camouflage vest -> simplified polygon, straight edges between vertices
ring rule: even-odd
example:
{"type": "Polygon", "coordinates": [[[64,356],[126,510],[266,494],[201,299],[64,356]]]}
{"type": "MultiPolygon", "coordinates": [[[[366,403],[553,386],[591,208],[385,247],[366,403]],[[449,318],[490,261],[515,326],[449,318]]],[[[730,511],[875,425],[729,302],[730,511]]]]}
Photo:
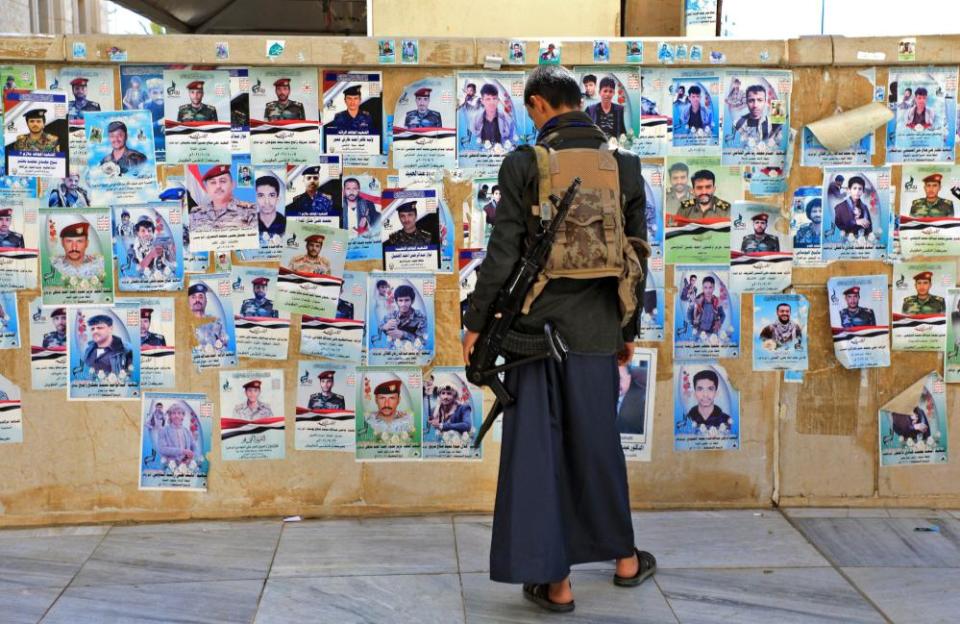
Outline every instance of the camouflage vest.
{"type": "Polygon", "coordinates": [[[544,206],[548,217],[554,210],[548,196],[555,194],[562,197],[573,178],[579,176],[582,182],[579,192],[559,229],[544,270],[525,300],[523,312],[528,313],[531,306],[550,280],[559,278],[588,279],[615,277],[619,280],[618,292],[623,323],[627,324],[637,308],[637,285],[643,276],[642,259],[649,255],[649,245],[641,238],[627,237],[625,230],[623,208],[615,150],[605,143],[598,148],[576,148],[555,150],[539,145],[534,146],[539,174],[538,204],[531,207],[536,221],[544,217],[544,206]]]}

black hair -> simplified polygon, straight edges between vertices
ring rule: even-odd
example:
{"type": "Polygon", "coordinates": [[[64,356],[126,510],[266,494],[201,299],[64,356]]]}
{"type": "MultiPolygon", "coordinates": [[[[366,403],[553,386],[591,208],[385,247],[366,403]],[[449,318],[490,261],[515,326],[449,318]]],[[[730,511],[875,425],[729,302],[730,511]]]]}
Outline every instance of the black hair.
{"type": "Polygon", "coordinates": [[[763,93],[766,99],[766,92],[765,88],[761,85],[756,84],[749,86],[746,90],[745,95],[749,95],[751,93],[763,93]]]}
{"type": "Polygon", "coordinates": [[[689,174],[689,168],[686,163],[680,162],[676,162],[670,166],[668,171],[668,175],[672,175],[676,171],[681,171],[685,173],[689,174]]]}
{"type": "Polygon", "coordinates": [[[862,188],[866,189],[866,185],[863,178],[859,176],[852,176],[848,181],[848,188],[852,187],[855,184],[859,184],[862,188]]]}
{"type": "Polygon", "coordinates": [[[499,185],[494,185],[490,190],[491,194],[500,191],[500,189],[499,185]]]}
{"type": "Polygon", "coordinates": [[[587,74],[582,78],[582,82],[585,86],[588,82],[596,83],[597,81],[596,75],[592,74],[587,74]]]}
{"type": "Polygon", "coordinates": [[[915,96],[927,96],[928,94],[927,89],[924,87],[918,87],[914,93],[915,96]]]}
{"type": "Polygon", "coordinates": [[[476,87],[475,83],[468,83],[465,85],[465,89],[471,88],[472,87],[476,92],[476,87]]]}
{"type": "Polygon", "coordinates": [[[600,89],[608,88],[616,90],[616,83],[614,79],[608,76],[600,80],[599,86],[600,89]]]}
{"type": "Polygon", "coordinates": [[[533,70],[527,79],[524,90],[524,103],[529,104],[533,95],[541,96],[553,108],[567,107],[579,109],[582,95],[575,77],[570,71],[560,66],[552,65],[542,65],[533,70]]]}
{"type": "Polygon", "coordinates": [[[708,369],[706,370],[702,370],[695,374],[693,378],[693,383],[696,387],[697,382],[701,380],[706,380],[711,381],[714,385],[715,389],[719,387],[719,380],[718,375],[713,371],[708,369]]]}
{"type": "Polygon", "coordinates": [[[486,83],[481,87],[480,92],[481,96],[488,95],[495,96],[495,97],[499,96],[499,92],[496,86],[490,83],[486,83]]]}
{"type": "Polygon", "coordinates": [[[698,180],[709,180],[715,183],[715,176],[713,172],[709,170],[703,169],[705,170],[699,170],[693,174],[692,181],[694,183],[698,180]]]}
{"type": "Polygon", "coordinates": [[[343,184],[345,186],[347,182],[352,182],[356,183],[358,187],[360,187],[360,183],[358,179],[354,177],[351,177],[344,179],[343,184]]]}
{"type": "Polygon", "coordinates": [[[270,186],[276,191],[279,196],[280,190],[280,185],[278,180],[273,176],[266,175],[258,177],[255,182],[255,188],[265,185],[270,186]]]}
{"type": "Polygon", "coordinates": [[[386,280],[382,279],[381,279],[377,281],[375,285],[378,290],[381,286],[388,286],[389,288],[389,284],[386,280]]]}
{"type": "Polygon", "coordinates": [[[707,275],[709,276],[704,277],[702,283],[704,284],[708,282],[712,284],[716,285],[715,279],[711,276],[707,275]]]}
{"type": "Polygon", "coordinates": [[[814,207],[822,209],[822,202],[821,198],[815,198],[810,201],[806,207],[805,211],[807,218],[811,218],[811,213],[814,207]]]}
{"type": "Polygon", "coordinates": [[[784,302],[781,302],[777,304],[776,308],[779,309],[779,307],[784,306],[785,306],[792,310],[792,306],[788,303],[784,302]]]}
{"type": "Polygon", "coordinates": [[[687,95],[700,95],[701,91],[700,87],[696,85],[692,85],[687,91],[687,95]]]}

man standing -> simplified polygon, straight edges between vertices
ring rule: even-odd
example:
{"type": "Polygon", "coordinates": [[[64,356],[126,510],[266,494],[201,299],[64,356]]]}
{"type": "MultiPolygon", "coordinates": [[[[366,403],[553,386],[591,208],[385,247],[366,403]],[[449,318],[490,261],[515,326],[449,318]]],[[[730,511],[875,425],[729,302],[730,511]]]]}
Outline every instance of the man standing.
{"type": "Polygon", "coordinates": [[[597,77],[593,74],[586,74],[582,79],[583,90],[582,101],[582,107],[585,109],[600,102],[600,99],[597,95],[597,77]]]}
{"type": "Polygon", "coordinates": [[[777,320],[761,329],[760,338],[765,341],[770,340],[774,342],[775,348],[784,348],[788,347],[792,344],[797,349],[802,349],[802,330],[799,324],[791,320],[792,307],[786,303],[779,303],[776,308],[777,320]]]}
{"type": "Polygon", "coordinates": [[[358,234],[362,234],[376,227],[380,221],[380,214],[373,203],[369,200],[360,196],[360,183],[358,179],[353,177],[343,180],[343,213],[353,228],[358,234]]]}
{"type": "Polygon", "coordinates": [[[707,170],[699,170],[693,174],[693,198],[682,201],[675,216],[691,219],[724,218],[729,218],[731,207],[730,203],[715,196],[716,187],[714,172],[707,170]]]}
{"type": "MultiPolygon", "coordinates": [[[[631,360],[636,336],[636,304],[643,292],[643,279],[620,281],[615,276],[589,279],[550,279],[510,330],[525,345],[540,338],[548,318],[569,346],[569,354],[562,364],[549,358],[507,370],[505,384],[517,401],[505,409],[499,480],[493,524],[490,577],[493,581],[524,584],[524,597],[551,611],[571,611],[574,607],[572,589],[567,579],[572,564],[617,558],[615,584],[636,585],[654,572],[655,558],[634,548],[624,456],[616,427],[617,363],[631,360]],[[621,310],[621,291],[626,295],[626,316],[621,310]]],[[[537,143],[555,150],[561,171],[551,176],[551,192],[562,192],[576,175],[590,175],[592,185],[620,186],[612,195],[623,218],[623,234],[634,239],[646,238],[645,197],[638,156],[609,147],[606,135],[580,109],[581,93],[575,76],[560,66],[540,66],[531,72],[525,86],[524,104],[539,132],[537,143]]],[[[464,359],[467,363],[497,295],[522,255],[531,219],[531,206],[538,204],[540,179],[537,155],[523,148],[507,155],[498,174],[502,199],[474,291],[465,314],[464,359]]],[[[580,193],[577,202],[590,201],[591,194],[580,193]]]]}
{"type": "Polygon", "coordinates": [[[691,325],[695,335],[702,333],[713,335],[719,333],[725,319],[725,312],[719,298],[714,293],[716,285],[713,276],[705,276],[702,281],[702,293],[696,296],[687,312],[687,320],[691,325]]]}
{"type": "Polygon", "coordinates": [[[467,114],[471,115],[481,109],[481,104],[476,95],[476,85],[473,83],[467,83],[464,88],[464,94],[462,99],[457,108],[463,108],[467,114]]]}
{"type": "Polygon", "coordinates": [[[622,135],[630,133],[628,125],[625,119],[625,107],[612,101],[616,91],[616,83],[613,78],[606,76],[599,82],[600,101],[587,108],[585,112],[590,117],[591,121],[599,127],[608,138],[618,138],[622,135]]]}
{"type": "Polygon", "coordinates": [[[689,169],[687,164],[682,162],[675,162],[670,167],[668,171],[670,186],[666,193],[665,211],[670,214],[677,214],[682,203],[688,200],[693,200],[694,198],[689,178],[689,169]]]}
{"type": "Polygon", "coordinates": [[[414,94],[417,109],[406,112],[404,125],[406,129],[419,128],[438,128],[442,127],[442,115],[437,111],[429,109],[430,100],[432,89],[424,87],[417,90],[414,94]]]}
{"type": "Polygon", "coordinates": [[[944,298],[939,296],[930,294],[930,290],[932,283],[933,272],[925,271],[914,275],[916,294],[907,297],[903,300],[902,307],[902,313],[913,315],[944,314],[946,309],[946,302],[944,298]]]}
{"type": "Polygon", "coordinates": [[[100,111],[101,107],[98,103],[87,99],[88,78],[76,77],[70,83],[74,98],[69,104],[68,111],[68,121],[79,121],[83,120],[83,113],[89,111],[100,111]]]}
{"type": "Polygon", "coordinates": [[[79,174],[72,174],[64,178],[58,188],[55,188],[51,190],[48,202],[48,207],[76,207],[80,208],[92,206],[86,190],[79,186],[79,174]]]}
{"type": "Polygon", "coordinates": [[[148,217],[142,216],[135,226],[136,239],[130,246],[127,253],[129,263],[136,264],[136,273],[147,273],[158,270],[162,271],[166,266],[166,259],[163,246],[155,243],[155,225],[148,217]]]}
{"type": "Polygon", "coordinates": [[[246,401],[235,406],[233,413],[234,418],[241,419],[249,421],[272,417],[274,415],[270,406],[259,399],[261,392],[261,380],[251,380],[243,385],[246,401]]]}
{"type": "Polygon", "coordinates": [[[116,235],[122,238],[132,238],[135,234],[134,228],[131,222],[131,214],[124,208],[121,213],[121,222],[117,227],[116,235]]]}
{"type": "Polygon", "coordinates": [[[864,326],[876,326],[875,314],[870,308],[859,307],[860,293],[860,288],[856,286],[845,289],[844,294],[847,307],[840,311],[840,319],[842,328],[852,328],[864,326]]]}
{"type": "Polygon", "coordinates": [[[418,341],[422,344],[426,342],[427,319],[424,313],[414,308],[413,304],[416,298],[416,293],[413,287],[406,285],[401,285],[395,289],[394,294],[396,309],[390,311],[380,320],[379,329],[391,339],[396,346],[401,342],[411,342],[418,341]]]}
{"type": "Polygon", "coordinates": [[[374,120],[369,112],[360,109],[361,99],[361,85],[354,85],[344,89],[343,93],[346,110],[336,113],[330,125],[330,129],[336,134],[358,134],[362,135],[375,134],[374,120]]]}
{"type": "Polygon", "coordinates": [[[212,231],[223,228],[244,228],[251,227],[257,217],[256,207],[252,203],[235,199],[233,194],[234,186],[230,165],[214,165],[203,175],[202,180],[208,199],[206,203],[193,211],[190,215],[190,228],[192,232],[212,231]]]}
{"type": "Polygon", "coordinates": [[[485,222],[490,225],[494,225],[497,207],[500,203],[501,197],[500,187],[498,185],[494,185],[491,190],[490,200],[483,208],[485,215],[485,222]]]}
{"type": "Polygon", "coordinates": [[[687,97],[688,103],[681,109],[680,113],[679,125],[675,128],[675,132],[686,134],[696,133],[705,134],[712,134],[713,130],[712,107],[703,107],[701,101],[702,91],[698,85],[693,85],[689,88],[687,97]]]}
{"type": "Polygon", "coordinates": [[[366,415],[365,421],[375,434],[411,432],[415,430],[415,425],[411,414],[399,408],[401,382],[396,379],[379,384],[374,390],[375,401],[378,409],[372,414],[366,415]]]}
{"type": "Polygon", "coordinates": [[[251,283],[254,294],[253,298],[244,299],[241,304],[239,314],[244,317],[279,318],[279,312],[275,310],[273,302],[267,298],[267,286],[269,282],[268,278],[260,276],[253,279],[251,283]]]}
{"type": "Polygon", "coordinates": [[[128,131],[125,123],[121,121],[111,121],[108,126],[108,139],[111,145],[111,152],[104,156],[100,162],[101,166],[108,163],[114,163],[119,169],[121,175],[128,173],[132,169],[138,168],[147,162],[147,157],[142,153],[127,146],[128,131]]]}
{"type": "Polygon", "coordinates": [[[11,230],[10,227],[12,220],[12,208],[8,208],[0,207],[0,248],[8,248],[23,249],[25,243],[22,235],[11,230]]]}
{"type": "Polygon", "coordinates": [[[470,128],[473,134],[481,144],[488,143],[495,145],[508,143],[513,144],[517,143],[515,124],[509,115],[499,109],[500,100],[497,86],[491,83],[485,83],[481,88],[480,92],[482,109],[481,113],[475,117],[470,128]]]}
{"type": "Polygon", "coordinates": [[[159,432],[157,445],[163,464],[173,472],[180,464],[195,466],[200,457],[200,451],[197,443],[187,428],[183,427],[183,422],[185,415],[184,408],[177,401],[167,410],[167,423],[159,432]]]}
{"type": "Polygon", "coordinates": [[[290,86],[291,78],[278,78],[273,84],[277,99],[269,102],[265,105],[264,114],[265,121],[290,120],[305,120],[305,110],[303,104],[289,99],[291,90],[290,86]]]}
{"type": "Polygon", "coordinates": [[[311,394],[308,403],[308,408],[312,410],[345,410],[345,400],[343,396],[332,391],[334,383],[335,371],[329,370],[318,373],[318,377],[320,388],[320,392],[311,394]]]}
{"type": "Polygon", "coordinates": [[[215,107],[203,103],[205,81],[200,80],[196,80],[187,85],[190,102],[179,107],[177,118],[178,122],[207,122],[218,121],[218,115],[215,107]]]}
{"type": "Polygon", "coordinates": [[[798,229],[794,237],[794,245],[797,247],[814,247],[820,245],[822,212],[822,200],[819,198],[815,198],[808,203],[805,209],[806,215],[810,222],[803,225],[798,229]]]}
{"type": "Polygon", "coordinates": [[[848,196],[834,207],[834,219],[836,227],[846,235],[861,236],[865,237],[872,233],[872,219],[868,208],[861,198],[865,188],[865,180],[859,176],[852,176],[848,181],[848,196]]]}
{"type": "Polygon", "coordinates": [[[87,379],[105,378],[111,376],[118,377],[122,374],[128,374],[132,371],[133,357],[132,351],[127,347],[119,337],[113,335],[113,320],[111,316],[106,314],[99,314],[91,317],[87,323],[91,334],[91,340],[87,343],[82,358],[84,369],[83,376],[87,379]]]}
{"type": "Polygon", "coordinates": [[[955,216],[953,201],[939,197],[943,175],[935,172],[923,178],[925,197],[913,200],[910,209],[910,217],[951,217],[955,216]]]}
{"type": "Polygon", "coordinates": [[[140,336],[141,346],[166,347],[166,341],[164,336],[150,331],[153,309],[149,308],[141,308],[140,313],[140,336]]]}
{"type": "Polygon", "coordinates": [[[308,166],[303,171],[302,175],[305,191],[295,196],[287,208],[288,212],[291,216],[310,215],[331,215],[333,204],[330,196],[319,192],[320,184],[320,166],[308,166]]]}
{"type": "Polygon", "coordinates": [[[51,314],[51,320],[54,327],[54,331],[45,333],[43,337],[42,344],[43,348],[56,347],[66,347],[66,342],[67,338],[66,333],[66,313],[65,308],[60,307],[53,310],[51,314]]]}
{"type": "Polygon", "coordinates": [[[768,114],[767,90],[761,85],[750,85],[746,91],[746,104],[749,111],[740,117],[734,124],[733,129],[734,138],[733,147],[751,147],[761,142],[767,142],[772,145],[778,144],[782,138],[783,124],[771,123],[768,114]]]}
{"type": "Polygon", "coordinates": [[[286,220],[285,216],[277,211],[280,189],[280,181],[272,175],[265,175],[257,178],[255,182],[256,204],[258,219],[258,226],[261,242],[268,243],[281,237],[285,234],[286,220]]]}
{"type": "Polygon", "coordinates": [[[46,123],[45,118],[46,110],[41,108],[27,111],[24,116],[29,134],[18,135],[12,147],[13,151],[29,151],[45,153],[54,153],[62,151],[57,135],[45,132],[46,123]]]}
{"type": "Polygon", "coordinates": [[[931,129],[936,122],[936,116],[934,112],[926,106],[928,94],[926,87],[918,87],[915,92],[913,105],[908,108],[904,115],[904,120],[905,126],[909,129],[918,131],[931,129]]]}
{"type": "Polygon", "coordinates": [[[71,222],[60,230],[60,242],[65,254],[56,256],[51,259],[51,266],[62,278],[64,282],[77,282],[78,287],[80,281],[89,280],[102,282],[105,276],[104,260],[102,255],[87,255],[86,251],[89,245],[89,232],[90,224],[84,220],[71,222]]]}
{"type": "Polygon", "coordinates": [[[429,245],[433,242],[433,237],[431,233],[417,227],[417,218],[416,201],[409,201],[400,205],[396,210],[402,229],[392,233],[388,238],[384,245],[396,247],[403,247],[429,245]]]}
{"type": "Polygon", "coordinates": [[[719,386],[719,378],[714,371],[706,369],[698,372],[693,376],[694,392],[697,402],[686,414],[687,420],[697,428],[728,430],[732,427],[732,418],[722,411],[715,403],[716,394],[719,386]]]}
{"type": "Polygon", "coordinates": [[[780,247],[778,237],[766,233],[769,216],[767,213],[759,213],[751,217],[753,225],[754,233],[745,236],[741,243],[741,251],[746,254],[768,252],[780,252],[780,247]]]}
{"type": "Polygon", "coordinates": [[[329,274],[331,270],[331,264],[328,258],[320,255],[325,238],[325,236],[320,234],[313,234],[305,238],[306,253],[292,259],[290,267],[291,271],[325,275],[329,274]]]}

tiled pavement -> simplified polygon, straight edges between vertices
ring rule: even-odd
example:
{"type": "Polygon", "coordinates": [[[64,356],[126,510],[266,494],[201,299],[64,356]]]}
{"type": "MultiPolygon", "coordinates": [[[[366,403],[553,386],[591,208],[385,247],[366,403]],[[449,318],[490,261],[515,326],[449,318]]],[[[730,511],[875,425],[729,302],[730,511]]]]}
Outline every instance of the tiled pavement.
{"type": "Polygon", "coordinates": [[[415,623],[420,624],[537,622],[696,623],[891,622],[916,624],[960,621],[960,512],[925,510],[801,509],[641,512],[634,515],[638,546],[655,552],[661,568],[653,580],[635,589],[616,588],[610,581],[612,562],[579,566],[572,575],[578,608],[569,616],[547,615],[522,599],[518,587],[489,582],[487,574],[491,519],[483,516],[440,516],[358,520],[197,522],[122,526],[95,526],[0,531],[0,621],[7,624],[22,622],[117,623],[125,622],[328,623],[415,623]]]}

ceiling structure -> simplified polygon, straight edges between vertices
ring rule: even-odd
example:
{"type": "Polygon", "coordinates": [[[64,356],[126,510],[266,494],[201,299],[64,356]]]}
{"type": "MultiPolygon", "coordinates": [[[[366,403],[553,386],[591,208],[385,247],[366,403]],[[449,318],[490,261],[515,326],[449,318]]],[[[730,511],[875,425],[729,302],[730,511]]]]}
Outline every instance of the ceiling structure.
{"type": "Polygon", "coordinates": [[[129,9],[174,32],[203,34],[208,33],[255,34],[345,35],[363,36],[367,34],[367,0],[112,0],[117,4],[129,9]]]}

